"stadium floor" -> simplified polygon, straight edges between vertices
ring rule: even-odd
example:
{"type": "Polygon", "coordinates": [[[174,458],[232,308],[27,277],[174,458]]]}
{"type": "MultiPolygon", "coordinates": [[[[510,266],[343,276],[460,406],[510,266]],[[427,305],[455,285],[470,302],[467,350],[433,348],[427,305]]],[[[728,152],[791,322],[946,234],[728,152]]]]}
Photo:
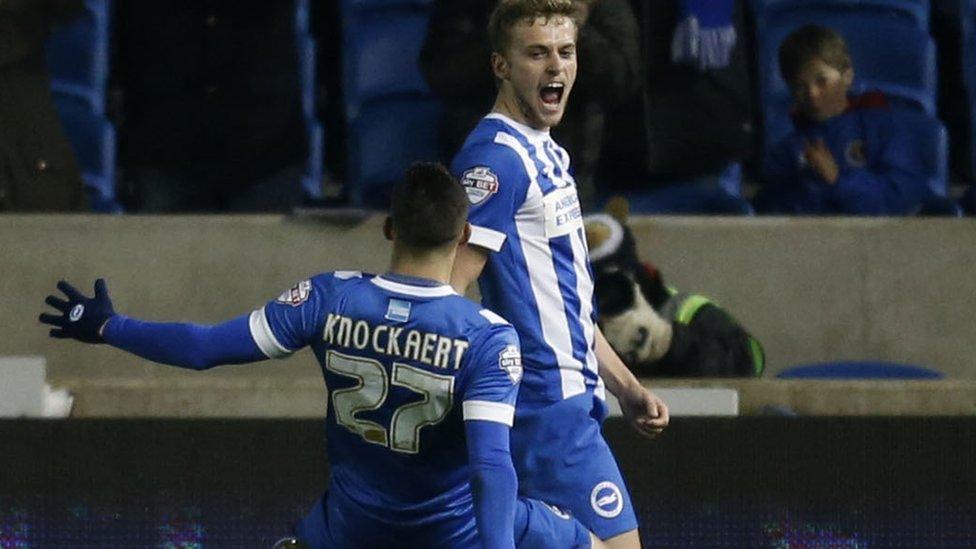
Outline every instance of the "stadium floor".
{"type": "MultiPolygon", "coordinates": [[[[976,459],[976,418],[705,418],[676,420],[665,435],[652,443],[635,438],[621,421],[609,420],[605,431],[619,458],[638,510],[646,547],[976,547],[976,459]]],[[[325,486],[327,475],[320,422],[309,420],[87,420],[53,421],[14,420],[0,422],[0,438],[8,443],[0,456],[0,547],[160,547],[164,548],[267,547],[289,531],[325,486]]]]}

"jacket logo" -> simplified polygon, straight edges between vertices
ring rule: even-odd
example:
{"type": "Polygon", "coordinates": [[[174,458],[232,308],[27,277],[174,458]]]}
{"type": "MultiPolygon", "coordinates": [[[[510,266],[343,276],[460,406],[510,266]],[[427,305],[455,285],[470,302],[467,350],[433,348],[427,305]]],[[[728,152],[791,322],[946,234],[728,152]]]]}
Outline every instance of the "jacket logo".
{"type": "Polygon", "coordinates": [[[853,167],[862,168],[866,166],[867,162],[864,147],[864,141],[857,139],[850,142],[845,152],[845,158],[848,164],[853,167]]]}

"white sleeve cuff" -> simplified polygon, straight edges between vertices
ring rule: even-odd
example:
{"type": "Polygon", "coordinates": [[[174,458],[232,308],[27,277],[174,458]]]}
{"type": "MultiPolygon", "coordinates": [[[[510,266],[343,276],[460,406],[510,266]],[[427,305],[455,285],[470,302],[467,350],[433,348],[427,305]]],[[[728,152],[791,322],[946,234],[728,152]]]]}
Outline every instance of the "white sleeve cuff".
{"type": "Polygon", "coordinates": [[[463,402],[462,406],[463,414],[463,419],[467,421],[476,420],[490,421],[504,424],[510,427],[513,425],[515,407],[513,405],[497,402],[473,400],[468,400],[463,402]]]}
{"type": "Polygon", "coordinates": [[[506,239],[505,233],[482,227],[471,224],[471,234],[468,243],[476,245],[488,249],[494,252],[500,252],[501,249],[506,239]]]}
{"type": "Polygon", "coordinates": [[[262,352],[269,358],[282,358],[290,355],[293,352],[281,345],[273,333],[268,322],[263,307],[252,312],[249,318],[249,327],[252,338],[262,352]]]}

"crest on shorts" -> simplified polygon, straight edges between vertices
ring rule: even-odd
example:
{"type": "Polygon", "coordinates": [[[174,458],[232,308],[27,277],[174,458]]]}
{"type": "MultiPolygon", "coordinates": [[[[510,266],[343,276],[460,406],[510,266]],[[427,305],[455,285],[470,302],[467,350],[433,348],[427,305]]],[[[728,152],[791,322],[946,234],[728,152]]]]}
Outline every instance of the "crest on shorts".
{"type": "Polygon", "coordinates": [[[310,295],[312,288],[310,280],[305,280],[298,283],[298,284],[282,293],[276,300],[277,303],[289,305],[293,307],[297,307],[307,301],[310,295]]]}
{"type": "Polygon", "coordinates": [[[519,348],[514,345],[508,345],[499,355],[499,367],[507,373],[513,384],[517,383],[522,379],[523,369],[521,355],[519,348]]]}
{"type": "Polygon", "coordinates": [[[866,166],[866,157],[864,149],[864,143],[861,139],[852,140],[845,151],[845,158],[848,164],[853,167],[861,168],[866,166]]]}
{"type": "Polygon", "coordinates": [[[471,205],[476,205],[481,203],[498,191],[499,184],[497,176],[487,166],[479,166],[470,169],[464,172],[461,178],[461,182],[464,187],[471,205]]]}
{"type": "Polygon", "coordinates": [[[614,483],[610,481],[599,482],[593,489],[590,498],[591,505],[594,511],[600,516],[606,518],[613,518],[619,515],[623,508],[623,497],[620,488],[614,483]]]}

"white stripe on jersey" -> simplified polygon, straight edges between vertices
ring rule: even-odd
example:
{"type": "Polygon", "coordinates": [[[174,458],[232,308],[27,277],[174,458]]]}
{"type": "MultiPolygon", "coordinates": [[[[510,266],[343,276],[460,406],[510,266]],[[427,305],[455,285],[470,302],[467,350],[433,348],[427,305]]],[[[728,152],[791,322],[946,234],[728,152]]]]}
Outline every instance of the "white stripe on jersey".
{"type": "Polygon", "coordinates": [[[280,344],[272,331],[270,327],[263,307],[252,312],[249,318],[249,328],[252,338],[263,354],[269,358],[282,358],[290,355],[293,352],[280,344]]]}
{"type": "Polygon", "coordinates": [[[375,285],[386,290],[400,294],[409,295],[420,297],[443,297],[457,294],[452,287],[446,284],[428,287],[403,284],[383,278],[382,276],[376,276],[370,280],[375,285]]]}
{"type": "Polygon", "coordinates": [[[536,309],[540,317],[543,337],[556,356],[559,368],[563,399],[584,393],[586,389],[582,370],[583,366],[573,355],[572,339],[551,250],[545,232],[544,209],[541,205],[542,191],[538,182],[538,173],[528,152],[515,137],[500,131],[496,136],[495,142],[509,147],[519,155],[531,180],[526,199],[515,215],[516,229],[520,239],[530,284],[536,303],[536,309]]]}
{"type": "Polygon", "coordinates": [[[494,325],[509,325],[510,323],[505,319],[496,313],[490,310],[486,309],[480,309],[479,314],[490,322],[494,325]]]}
{"type": "Polygon", "coordinates": [[[500,252],[507,237],[505,233],[500,232],[487,228],[471,224],[471,234],[468,242],[475,245],[488,249],[494,252],[500,252]]]}
{"type": "MultiPolygon", "coordinates": [[[[580,262],[577,258],[574,262],[577,284],[577,292],[581,300],[580,320],[583,330],[585,340],[588,346],[586,356],[586,368],[598,375],[598,363],[592,346],[595,341],[595,327],[592,319],[593,311],[593,304],[591,299],[585,299],[584,296],[592,296],[594,291],[593,282],[588,272],[586,264],[580,262]]],[[[574,258],[587,257],[587,249],[585,240],[579,239],[575,233],[571,237],[574,254],[574,258]]],[[[597,375],[597,396],[605,398],[602,379],[597,375]]]]}
{"type": "Polygon", "coordinates": [[[513,425],[515,407],[509,404],[489,401],[471,400],[467,400],[462,403],[463,420],[475,420],[490,421],[504,424],[510,427],[513,425]]]}

